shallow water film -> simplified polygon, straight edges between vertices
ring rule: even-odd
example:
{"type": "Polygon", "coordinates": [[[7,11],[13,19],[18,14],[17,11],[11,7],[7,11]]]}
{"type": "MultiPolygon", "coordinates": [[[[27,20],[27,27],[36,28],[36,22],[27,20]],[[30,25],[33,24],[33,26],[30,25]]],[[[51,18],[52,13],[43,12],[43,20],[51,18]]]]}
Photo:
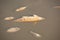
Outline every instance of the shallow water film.
{"type": "Polygon", "coordinates": [[[59,35],[60,33],[59,29],[60,30],[59,26],[60,28],[60,0],[0,0],[0,40],[59,40],[60,39],[59,35]]]}

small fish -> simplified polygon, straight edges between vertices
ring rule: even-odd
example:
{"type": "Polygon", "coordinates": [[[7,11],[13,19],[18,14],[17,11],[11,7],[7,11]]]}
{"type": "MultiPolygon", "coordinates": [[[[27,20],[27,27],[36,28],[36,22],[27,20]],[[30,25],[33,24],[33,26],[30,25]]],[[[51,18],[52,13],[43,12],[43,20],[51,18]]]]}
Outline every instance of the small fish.
{"type": "Polygon", "coordinates": [[[21,7],[15,10],[18,12],[19,11],[22,11],[26,9],[28,7],[21,7]]]}
{"type": "Polygon", "coordinates": [[[9,32],[16,32],[20,30],[20,28],[16,27],[12,27],[14,28],[10,28],[6,31],[9,32]]]}
{"type": "Polygon", "coordinates": [[[4,18],[4,20],[11,20],[15,18],[13,17],[8,17],[4,18]]]}
{"type": "Polygon", "coordinates": [[[30,31],[30,33],[37,37],[41,37],[41,35],[32,31],[30,31]]]}

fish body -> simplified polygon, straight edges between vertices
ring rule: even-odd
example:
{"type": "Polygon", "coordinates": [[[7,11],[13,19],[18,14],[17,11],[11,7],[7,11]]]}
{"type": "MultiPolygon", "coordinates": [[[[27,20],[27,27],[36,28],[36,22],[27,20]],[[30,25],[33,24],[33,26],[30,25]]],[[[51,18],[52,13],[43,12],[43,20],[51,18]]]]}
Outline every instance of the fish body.
{"type": "Polygon", "coordinates": [[[21,18],[14,20],[16,22],[38,22],[45,19],[45,18],[37,16],[38,15],[35,15],[31,16],[24,16],[21,18]]]}
{"type": "Polygon", "coordinates": [[[15,18],[13,17],[8,17],[4,18],[4,20],[13,20],[15,18]]]}
{"type": "Polygon", "coordinates": [[[12,28],[10,28],[6,31],[9,32],[16,32],[20,30],[20,28],[16,27],[12,28]]]}
{"type": "Polygon", "coordinates": [[[19,11],[22,11],[26,9],[26,7],[21,7],[15,10],[18,12],[19,11]]]}
{"type": "Polygon", "coordinates": [[[41,37],[41,35],[35,32],[31,31],[29,32],[34,35],[36,37],[41,37]]]}

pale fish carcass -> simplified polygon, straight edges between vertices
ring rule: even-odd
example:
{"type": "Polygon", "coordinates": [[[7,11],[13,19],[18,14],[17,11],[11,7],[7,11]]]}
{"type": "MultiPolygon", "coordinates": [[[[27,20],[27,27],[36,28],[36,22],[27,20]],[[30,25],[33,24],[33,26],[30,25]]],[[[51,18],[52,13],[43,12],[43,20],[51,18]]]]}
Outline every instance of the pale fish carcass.
{"type": "Polygon", "coordinates": [[[43,36],[35,32],[31,31],[30,32],[31,34],[36,37],[41,37],[43,36]]]}
{"type": "Polygon", "coordinates": [[[25,10],[27,7],[25,6],[26,7],[21,7],[15,10],[17,11],[17,12],[25,10]]]}
{"type": "Polygon", "coordinates": [[[31,16],[24,16],[21,18],[14,20],[14,22],[38,22],[45,19],[45,18],[37,16],[38,15],[35,15],[31,16]]]}
{"type": "Polygon", "coordinates": [[[6,31],[9,32],[16,32],[20,30],[21,29],[17,27],[14,27],[10,28],[6,31]]]}
{"type": "Polygon", "coordinates": [[[13,20],[15,18],[13,17],[8,17],[4,18],[4,20],[13,20]]]}

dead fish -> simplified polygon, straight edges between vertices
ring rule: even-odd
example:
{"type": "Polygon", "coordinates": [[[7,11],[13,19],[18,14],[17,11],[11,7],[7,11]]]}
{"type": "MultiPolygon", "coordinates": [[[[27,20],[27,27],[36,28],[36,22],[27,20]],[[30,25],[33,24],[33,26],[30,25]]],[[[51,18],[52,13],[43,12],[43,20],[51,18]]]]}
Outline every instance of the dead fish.
{"type": "Polygon", "coordinates": [[[26,9],[28,7],[24,6],[26,7],[21,7],[15,10],[18,12],[18,11],[22,11],[26,9]]]}
{"type": "Polygon", "coordinates": [[[15,18],[13,17],[8,17],[4,18],[4,20],[11,20],[15,18]]]}
{"type": "Polygon", "coordinates": [[[20,30],[20,28],[16,27],[12,27],[14,28],[10,28],[6,31],[9,32],[16,32],[20,30]]]}
{"type": "Polygon", "coordinates": [[[39,15],[34,15],[32,16],[24,16],[21,18],[14,20],[14,22],[32,22],[36,23],[40,21],[45,19],[45,18],[37,16],[39,15]]]}
{"type": "Polygon", "coordinates": [[[31,31],[29,32],[34,35],[36,37],[43,37],[41,35],[35,32],[31,31]]]}

